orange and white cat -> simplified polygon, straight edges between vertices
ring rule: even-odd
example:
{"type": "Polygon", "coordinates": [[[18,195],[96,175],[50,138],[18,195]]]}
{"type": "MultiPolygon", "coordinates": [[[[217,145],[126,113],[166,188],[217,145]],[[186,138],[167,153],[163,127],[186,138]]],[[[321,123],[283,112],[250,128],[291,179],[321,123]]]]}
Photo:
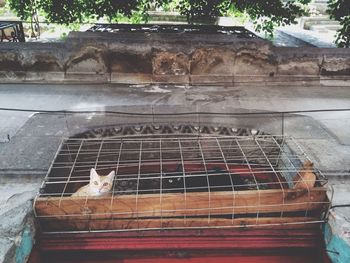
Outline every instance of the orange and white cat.
{"type": "Polygon", "coordinates": [[[111,194],[111,191],[113,187],[113,182],[115,175],[115,171],[110,172],[108,175],[104,176],[100,176],[93,167],[90,171],[90,180],[89,184],[86,185],[81,187],[76,192],[72,194],[73,197],[82,196],[100,196],[107,195],[111,194]]]}
{"type": "Polygon", "coordinates": [[[316,176],[314,172],[313,171],[313,164],[311,161],[307,160],[302,166],[299,171],[297,175],[294,178],[294,189],[309,189],[314,187],[315,185],[316,180],[316,176]]]}

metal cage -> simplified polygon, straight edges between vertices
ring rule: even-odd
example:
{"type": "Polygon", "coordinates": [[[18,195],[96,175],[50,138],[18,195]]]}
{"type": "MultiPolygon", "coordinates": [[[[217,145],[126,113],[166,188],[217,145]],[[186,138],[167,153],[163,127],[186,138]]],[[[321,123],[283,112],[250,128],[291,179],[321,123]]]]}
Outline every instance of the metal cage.
{"type": "Polygon", "coordinates": [[[287,228],[297,224],[304,225],[323,222],[329,203],[326,194],[326,178],[315,167],[312,171],[316,176],[316,181],[313,187],[295,188],[296,181],[302,180],[303,166],[308,157],[295,140],[290,137],[259,134],[248,136],[216,136],[183,134],[181,135],[146,135],[93,139],[71,138],[63,141],[57,153],[34,204],[34,210],[42,231],[48,233],[75,232],[92,232],[141,230],[223,228],[246,228],[283,226],[287,228]],[[115,169],[116,173],[110,195],[98,197],[94,196],[74,197],[70,196],[81,187],[89,183],[89,170],[94,167],[98,173],[104,175],[115,169]]]}

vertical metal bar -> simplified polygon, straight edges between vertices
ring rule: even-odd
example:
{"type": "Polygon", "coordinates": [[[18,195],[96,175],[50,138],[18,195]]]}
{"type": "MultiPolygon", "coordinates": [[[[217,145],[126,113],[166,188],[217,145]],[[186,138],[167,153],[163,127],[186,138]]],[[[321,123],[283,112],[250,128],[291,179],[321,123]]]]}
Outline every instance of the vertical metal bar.
{"type": "Polygon", "coordinates": [[[257,189],[258,193],[258,208],[256,220],[256,224],[258,224],[260,212],[261,198],[260,188],[257,180],[256,179],[254,172],[253,172],[249,161],[241,146],[239,142],[236,137],[236,142],[240,150],[247,165],[250,171],[252,176],[253,176],[257,189]]]}
{"type": "Polygon", "coordinates": [[[184,221],[184,225],[186,225],[186,221],[187,201],[186,191],[185,176],[185,169],[183,155],[181,144],[181,143],[180,139],[178,139],[180,155],[181,159],[182,167],[183,176],[184,192],[185,206],[184,221]]]}
{"type": "MultiPolygon", "coordinates": [[[[102,138],[102,141],[101,141],[99,149],[97,155],[94,166],[95,171],[96,170],[98,162],[100,155],[101,150],[103,146],[104,141],[102,138]]],[[[85,203],[84,205],[86,206],[89,196],[87,195],[86,194],[85,203]]]]}
{"type": "Polygon", "coordinates": [[[103,139],[102,139],[98,152],[95,162],[94,168],[96,169],[97,167],[98,162],[103,145],[104,141],[103,139]]]}
{"type": "Polygon", "coordinates": [[[220,151],[224,162],[230,179],[230,182],[232,186],[232,192],[233,196],[232,205],[232,224],[233,224],[235,213],[235,205],[236,195],[234,187],[234,183],[231,175],[232,175],[228,166],[228,164],[225,157],[221,147],[220,143],[217,138],[215,138],[220,151]]]}
{"type": "MultiPolygon", "coordinates": [[[[278,166],[278,164],[281,158],[282,152],[282,150],[279,143],[276,141],[275,136],[272,136],[272,137],[274,141],[278,146],[280,150],[277,158],[276,159],[275,166],[278,166]]],[[[285,143],[285,139],[283,135],[282,137],[282,141],[281,144],[283,145],[285,143]]]]}
{"type": "MultiPolygon", "coordinates": [[[[101,150],[103,146],[103,142],[104,142],[102,138],[102,142],[101,140],[100,145],[97,155],[95,162],[94,169],[96,170],[98,163],[98,162],[100,155],[101,150]]],[[[91,231],[91,224],[90,226],[91,221],[91,217],[89,215],[88,217],[88,221],[89,231],[91,231]]],[[[86,195],[85,200],[84,206],[85,206],[86,208],[87,204],[89,198],[89,195],[86,195]]]]}
{"type": "Polygon", "coordinates": [[[138,164],[138,175],[137,180],[136,197],[136,207],[137,221],[138,229],[140,228],[139,225],[139,218],[138,203],[139,187],[141,171],[142,152],[142,145],[143,141],[140,141],[139,159],[138,164]]]}
{"type": "Polygon", "coordinates": [[[159,142],[159,143],[160,163],[159,161],[160,169],[160,209],[161,225],[161,230],[163,227],[163,219],[162,202],[162,196],[163,188],[162,190],[163,173],[163,169],[162,152],[162,140],[160,137],[159,142]]]}
{"type": "Polygon", "coordinates": [[[117,176],[119,169],[120,160],[122,152],[123,143],[123,139],[120,140],[120,145],[118,157],[117,161],[116,168],[115,176],[113,184],[112,193],[110,208],[110,211],[112,211],[113,207],[114,193],[115,185],[117,180],[117,176]]]}
{"type": "Polygon", "coordinates": [[[66,144],[68,152],[68,157],[69,161],[73,162],[72,155],[72,154],[69,147],[69,143],[66,144]]]}
{"type": "Polygon", "coordinates": [[[199,149],[202,159],[206,175],[207,182],[208,186],[208,199],[209,197],[208,204],[209,208],[208,217],[208,225],[210,225],[211,213],[211,195],[210,186],[209,177],[207,169],[207,165],[204,156],[203,151],[202,149],[200,140],[196,141],[198,142],[199,149]]]}
{"type": "Polygon", "coordinates": [[[282,114],[282,129],[281,133],[282,131],[282,136],[284,136],[284,118],[285,120],[284,116],[285,118],[283,111],[282,114]]]}
{"type": "Polygon", "coordinates": [[[197,136],[198,141],[200,136],[201,130],[201,122],[200,115],[198,109],[198,104],[196,105],[197,121],[198,128],[197,135],[197,136]]]}
{"type": "Polygon", "coordinates": [[[254,140],[257,145],[264,156],[264,157],[267,161],[269,165],[276,177],[279,182],[283,196],[282,205],[281,213],[280,217],[284,217],[283,216],[285,205],[285,192],[281,181],[278,175],[270,161],[266,155],[264,151],[256,138],[254,138],[254,140]]]}
{"type": "Polygon", "coordinates": [[[81,149],[84,142],[84,139],[82,139],[80,143],[80,145],[76,155],[73,163],[69,174],[67,180],[67,181],[62,192],[59,202],[59,207],[61,206],[61,202],[64,194],[66,190],[68,184],[70,180],[72,174],[74,170],[75,166],[76,163],[81,149]]]}
{"type": "Polygon", "coordinates": [[[64,112],[64,118],[67,131],[69,137],[70,131],[69,126],[67,118],[67,114],[68,113],[64,112]]]}

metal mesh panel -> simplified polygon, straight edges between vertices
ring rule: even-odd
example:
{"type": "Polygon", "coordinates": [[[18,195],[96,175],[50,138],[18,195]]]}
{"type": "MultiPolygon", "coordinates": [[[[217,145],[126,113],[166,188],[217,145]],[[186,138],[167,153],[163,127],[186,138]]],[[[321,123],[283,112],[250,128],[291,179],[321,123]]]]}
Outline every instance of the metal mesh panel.
{"type": "Polygon", "coordinates": [[[295,181],[300,179],[303,172],[303,163],[308,159],[298,144],[291,138],[267,135],[245,136],[201,136],[179,135],[153,136],[124,136],[119,138],[89,139],[72,138],[64,141],[59,150],[36,200],[36,215],[43,226],[44,231],[57,231],[50,220],[57,222],[64,221],[64,230],[75,231],[108,231],[175,228],[247,227],[247,226],[320,222],[321,214],[328,203],[323,186],[326,181],[319,171],[312,171],[317,175],[314,188],[294,189],[295,181]],[[116,173],[110,195],[101,197],[71,197],[79,188],[90,183],[89,172],[94,167],[99,174],[105,175],[115,169],[116,173]]]}

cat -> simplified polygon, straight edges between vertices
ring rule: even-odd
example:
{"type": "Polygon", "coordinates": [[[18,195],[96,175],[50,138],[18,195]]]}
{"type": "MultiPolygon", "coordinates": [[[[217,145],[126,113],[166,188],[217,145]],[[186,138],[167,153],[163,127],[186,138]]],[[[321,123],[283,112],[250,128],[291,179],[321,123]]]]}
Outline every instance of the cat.
{"type": "Polygon", "coordinates": [[[295,176],[293,179],[294,183],[294,189],[309,189],[314,187],[315,185],[316,180],[316,176],[314,172],[313,171],[313,164],[311,161],[307,160],[302,166],[299,171],[295,176]]]}
{"type": "Polygon", "coordinates": [[[110,195],[113,187],[113,182],[115,175],[115,171],[111,171],[108,175],[104,176],[102,176],[98,175],[98,174],[94,168],[91,168],[90,173],[90,180],[89,184],[86,185],[79,188],[76,192],[72,194],[73,197],[82,196],[101,196],[110,195]]]}

